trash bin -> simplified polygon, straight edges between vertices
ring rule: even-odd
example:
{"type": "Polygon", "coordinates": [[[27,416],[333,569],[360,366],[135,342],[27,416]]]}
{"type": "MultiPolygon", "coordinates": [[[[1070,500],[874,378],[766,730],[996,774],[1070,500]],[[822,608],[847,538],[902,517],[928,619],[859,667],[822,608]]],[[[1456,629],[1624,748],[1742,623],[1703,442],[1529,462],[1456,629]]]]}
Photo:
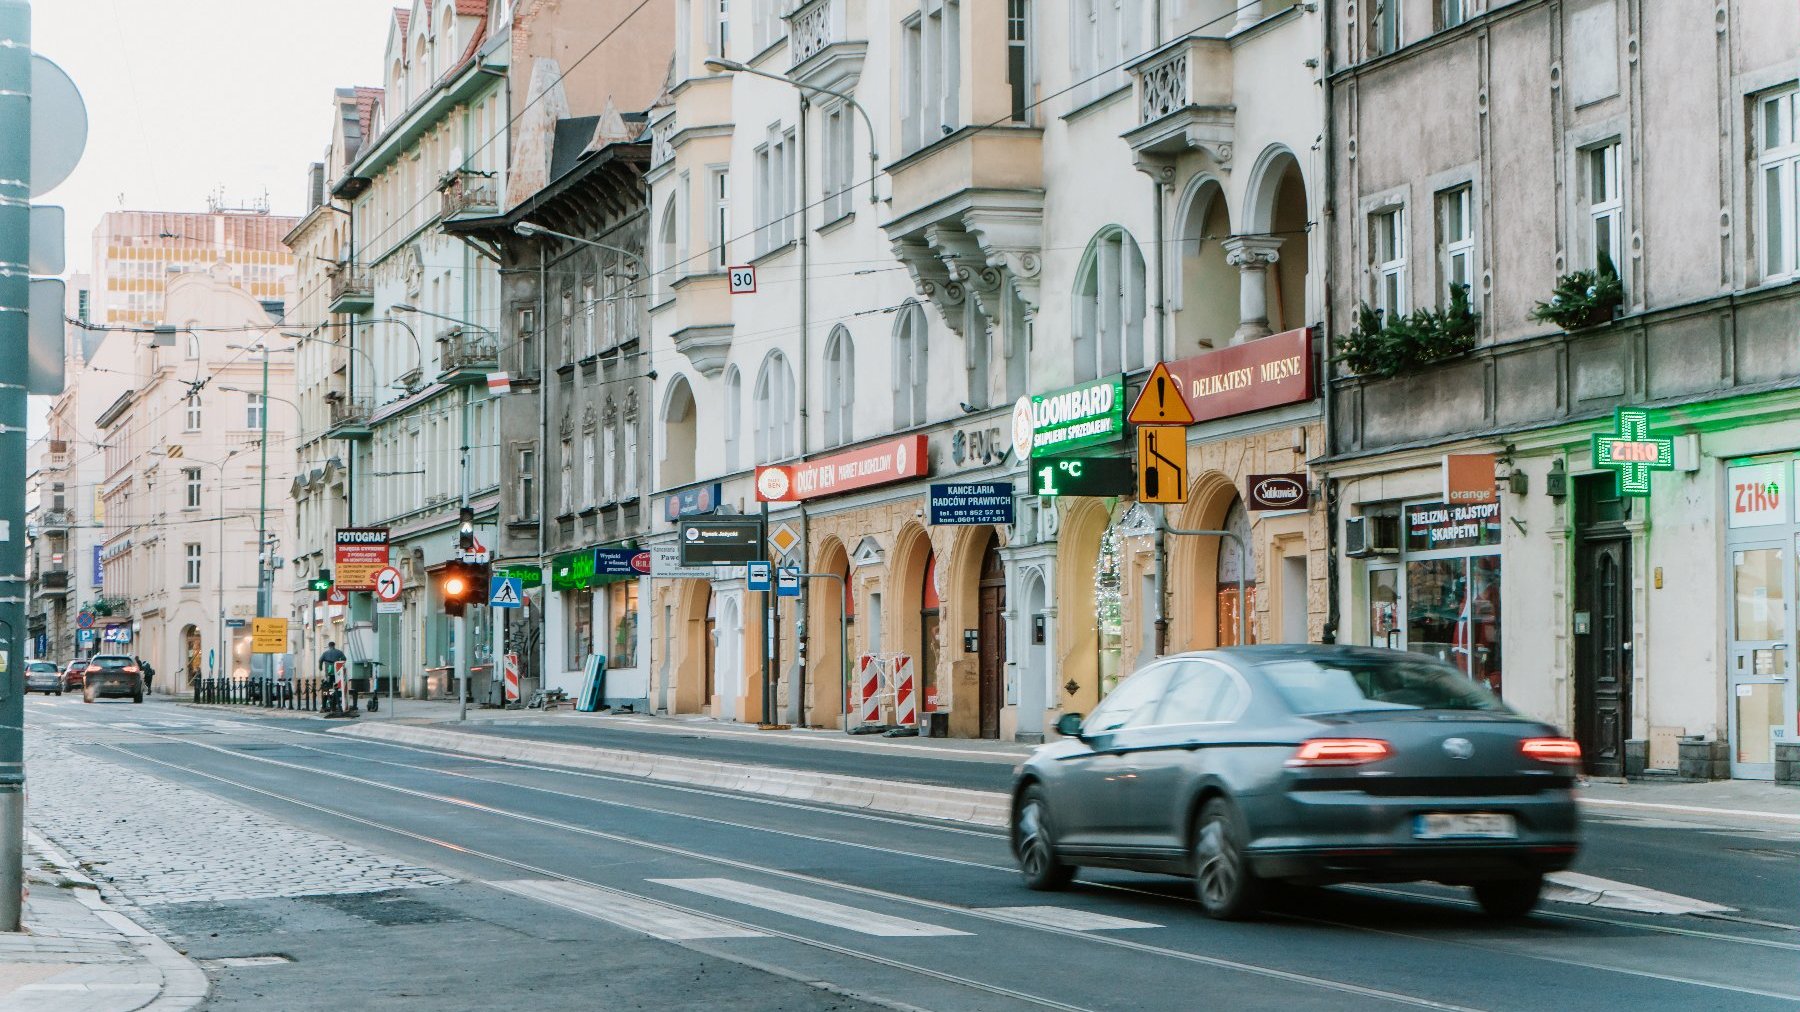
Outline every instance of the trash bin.
{"type": "Polygon", "coordinates": [[[931,712],[923,715],[927,725],[926,735],[931,738],[947,738],[949,734],[949,713],[931,712]]]}

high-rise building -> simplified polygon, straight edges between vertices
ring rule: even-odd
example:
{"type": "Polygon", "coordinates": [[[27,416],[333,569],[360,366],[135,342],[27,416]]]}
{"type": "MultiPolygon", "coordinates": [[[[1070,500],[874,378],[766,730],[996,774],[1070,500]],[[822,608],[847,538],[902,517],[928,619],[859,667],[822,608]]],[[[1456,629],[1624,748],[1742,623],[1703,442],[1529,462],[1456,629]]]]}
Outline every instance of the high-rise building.
{"type": "Polygon", "coordinates": [[[93,235],[91,320],[102,325],[163,321],[168,284],[183,272],[207,271],[222,263],[229,282],[265,304],[289,300],[295,257],[281,241],[299,219],[268,214],[266,206],[243,209],[227,209],[215,202],[206,212],[118,211],[105,214],[93,235]]]}

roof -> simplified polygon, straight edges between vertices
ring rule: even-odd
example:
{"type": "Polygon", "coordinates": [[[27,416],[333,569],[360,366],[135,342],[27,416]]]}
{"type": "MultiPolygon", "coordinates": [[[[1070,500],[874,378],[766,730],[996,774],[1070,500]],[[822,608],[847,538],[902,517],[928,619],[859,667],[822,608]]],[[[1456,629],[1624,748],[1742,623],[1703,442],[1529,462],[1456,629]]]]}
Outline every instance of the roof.
{"type": "Polygon", "coordinates": [[[362,136],[365,140],[370,137],[370,131],[373,109],[381,101],[385,94],[385,90],[381,88],[360,86],[355,89],[358,119],[362,130],[362,136]]]}
{"type": "Polygon", "coordinates": [[[400,33],[404,35],[407,31],[410,21],[410,10],[407,8],[400,8],[394,8],[394,16],[397,22],[400,33]]]}
{"type": "Polygon", "coordinates": [[[456,13],[460,16],[486,17],[488,9],[487,0],[456,0],[456,13]]]}

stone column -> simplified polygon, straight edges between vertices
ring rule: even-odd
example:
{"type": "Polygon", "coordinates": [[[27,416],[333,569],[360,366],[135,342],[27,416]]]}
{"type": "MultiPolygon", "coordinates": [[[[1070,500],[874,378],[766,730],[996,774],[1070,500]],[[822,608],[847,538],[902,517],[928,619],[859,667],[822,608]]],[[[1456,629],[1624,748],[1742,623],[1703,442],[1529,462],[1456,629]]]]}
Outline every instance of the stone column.
{"type": "Polygon", "coordinates": [[[1282,242],[1279,238],[1259,236],[1234,236],[1223,241],[1227,262],[1240,270],[1240,322],[1229,343],[1236,345],[1271,334],[1267,310],[1267,272],[1278,259],[1278,249],[1282,242]]]}

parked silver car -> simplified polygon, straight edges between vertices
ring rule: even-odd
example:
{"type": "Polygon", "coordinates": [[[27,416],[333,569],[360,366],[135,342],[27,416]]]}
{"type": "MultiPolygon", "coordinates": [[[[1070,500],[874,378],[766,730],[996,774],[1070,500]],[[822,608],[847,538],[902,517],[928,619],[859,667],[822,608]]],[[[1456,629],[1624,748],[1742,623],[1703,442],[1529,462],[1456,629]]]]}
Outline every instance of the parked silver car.
{"type": "Polygon", "coordinates": [[[62,669],[55,661],[35,660],[27,663],[25,675],[25,693],[38,692],[61,695],[64,688],[64,681],[62,669]]]}
{"type": "Polygon", "coordinates": [[[1371,648],[1270,645],[1161,657],[1119,685],[1088,717],[1065,715],[1057,729],[1069,737],[1039,749],[1019,770],[1014,790],[1012,842],[1027,884],[1034,889],[1062,888],[1082,864],[1194,876],[1198,898],[1208,915],[1235,919],[1256,910],[1265,882],[1432,881],[1471,886],[1483,909],[1495,916],[1522,916],[1536,905],[1545,872],[1567,868],[1580,846],[1574,795],[1581,750],[1553,727],[1520,715],[1454,668],[1416,654],[1371,648]]]}

